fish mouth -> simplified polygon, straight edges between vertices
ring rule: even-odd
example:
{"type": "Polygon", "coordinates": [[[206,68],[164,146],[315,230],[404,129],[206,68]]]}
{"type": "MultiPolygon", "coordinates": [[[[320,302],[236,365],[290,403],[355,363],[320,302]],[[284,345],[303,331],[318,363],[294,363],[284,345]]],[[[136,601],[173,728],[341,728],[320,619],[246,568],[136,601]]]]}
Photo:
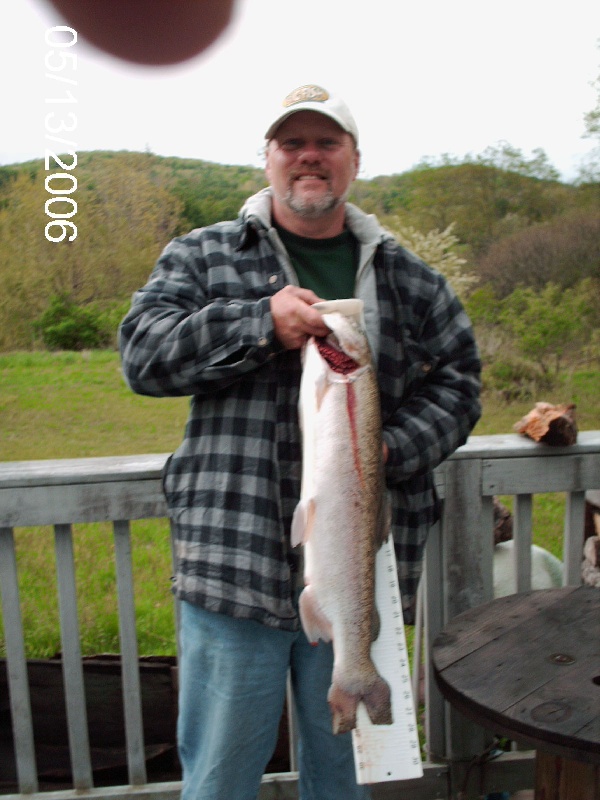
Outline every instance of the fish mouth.
{"type": "Polygon", "coordinates": [[[356,370],[359,366],[358,362],[342,350],[336,335],[332,333],[325,337],[315,337],[315,343],[321,356],[335,373],[348,374],[356,370]]]}

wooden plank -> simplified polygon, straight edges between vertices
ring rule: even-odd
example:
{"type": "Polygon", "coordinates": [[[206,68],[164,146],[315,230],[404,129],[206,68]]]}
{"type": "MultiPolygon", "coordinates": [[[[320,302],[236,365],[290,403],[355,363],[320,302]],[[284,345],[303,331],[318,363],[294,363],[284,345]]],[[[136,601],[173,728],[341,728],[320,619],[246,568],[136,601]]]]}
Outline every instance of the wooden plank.
{"type": "Polygon", "coordinates": [[[584,538],[585,504],[585,492],[570,492],[567,496],[565,514],[563,555],[564,567],[564,582],[568,585],[579,585],[582,580],[581,567],[584,538]]]}
{"type": "Polygon", "coordinates": [[[531,590],[531,555],[532,533],[532,496],[528,494],[517,495],[515,500],[514,513],[513,537],[514,541],[513,556],[514,561],[513,566],[516,579],[515,584],[517,593],[531,590]]]}
{"type": "MultiPolygon", "coordinates": [[[[559,454],[551,452],[528,458],[497,458],[483,460],[482,493],[486,495],[528,494],[568,491],[583,491],[598,487],[598,453],[574,454],[570,452],[559,454]]],[[[554,448],[545,448],[550,451],[554,448]]]]}
{"type": "Polygon", "coordinates": [[[55,543],[57,578],[58,583],[63,673],[66,690],[66,704],[69,742],[74,787],[79,790],[89,789],[93,786],[84,685],[77,611],[77,601],[75,581],[75,568],[71,526],[58,524],[55,528],[55,543]]]}
{"type": "Polygon", "coordinates": [[[275,773],[263,777],[257,800],[297,800],[298,796],[298,777],[297,773],[275,773]]]}
{"type": "MultiPolygon", "coordinates": [[[[40,484],[49,485],[113,481],[117,475],[120,481],[144,479],[159,480],[168,454],[144,454],[140,455],[75,459],[0,462],[0,489],[15,488],[40,484]]],[[[537,454],[545,458],[550,458],[600,452],[600,431],[580,431],[576,445],[557,448],[541,445],[516,434],[504,434],[484,436],[473,436],[435,471],[442,476],[447,464],[457,460],[488,459],[529,458],[537,454]]]]}
{"type": "MultiPolygon", "coordinates": [[[[586,658],[578,657],[575,663],[556,668],[553,677],[543,662],[538,681],[539,685],[534,697],[524,696],[511,706],[507,706],[505,713],[521,724],[524,731],[530,726],[537,713],[544,713],[548,718],[543,725],[549,732],[548,741],[556,741],[550,733],[569,734],[572,739],[571,745],[563,745],[573,747],[573,757],[587,760],[580,744],[592,739],[599,741],[598,730],[600,723],[598,716],[598,704],[591,699],[591,691],[586,691],[590,676],[598,665],[598,653],[586,658]],[[573,684],[583,687],[581,692],[578,696],[573,690],[573,684]],[[552,722],[553,715],[556,721],[552,722]]],[[[548,658],[546,654],[543,658],[547,663],[548,658]]],[[[531,663],[535,666],[535,662],[532,658],[531,663]]]]}
{"type": "Polygon", "coordinates": [[[117,477],[119,481],[159,480],[168,454],[145,454],[138,455],[67,459],[56,459],[8,462],[0,462],[0,489],[13,488],[42,485],[63,485],[108,482],[113,482],[117,477]]]}
{"type": "Polygon", "coordinates": [[[550,591],[515,594],[503,598],[503,614],[499,616],[496,610],[497,606],[493,603],[487,604],[484,608],[478,607],[459,615],[436,639],[433,644],[433,657],[437,671],[442,671],[452,664],[494,641],[507,632],[512,630],[528,619],[531,614],[531,603],[534,602],[537,614],[541,614],[546,606],[555,605],[561,601],[550,591]]]}
{"type": "Polygon", "coordinates": [[[440,587],[442,583],[442,554],[441,527],[438,522],[431,530],[426,544],[425,565],[423,574],[425,635],[425,725],[428,756],[431,760],[442,760],[447,754],[446,732],[446,704],[434,680],[431,661],[429,655],[432,643],[442,629],[444,620],[443,596],[440,587]]]}
{"type": "MultiPolygon", "coordinates": [[[[120,786],[109,786],[94,788],[85,792],[85,800],[180,800],[181,790],[181,781],[176,781],[150,784],[142,787],[120,786]]],[[[2,800],[82,800],[82,795],[80,791],[67,789],[29,794],[25,797],[21,794],[2,794],[2,800]]]]}
{"type": "Polygon", "coordinates": [[[600,637],[598,633],[598,592],[588,586],[531,592],[524,597],[529,600],[529,618],[515,621],[513,611],[517,606],[512,598],[503,598],[479,609],[482,624],[480,646],[473,641],[476,610],[463,615],[448,626],[434,646],[433,660],[446,697],[462,712],[500,733],[544,746],[562,755],[574,755],[585,760],[595,752],[597,761],[600,729],[592,727],[597,715],[596,705],[590,702],[590,689],[600,657],[600,637]],[[463,634],[470,642],[468,655],[453,645],[463,634]],[[498,615],[505,620],[494,634],[489,625],[498,615]],[[538,598],[549,598],[554,601],[539,608],[538,598]],[[583,737],[580,732],[584,727],[589,737],[583,737]],[[449,659],[446,647],[455,652],[449,659]],[[439,659],[438,641],[443,654],[439,659]]]}
{"type": "MultiPolygon", "coordinates": [[[[487,499],[481,497],[481,460],[453,462],[447,470],[447,494],[444,504],[442,537],[445,569],[443,574],[444,604],[447,617],[451,619],[462,611],[477,605],[492,597],[493,505],[491,497],[487,499]]],[[[489,734],[460,715],[451,707],[447,707],[448,735],[446,746],[446,755],[454,759],[468,758],[472,753],[483,751],[490,739],[489,734]]]]}
{"type": "MultiPolygon", "coordinates": [[[[453,620],[433,643],[433,654],[436,670],[441,671],[474,653],[498,641],[514,635],[516,630],[523,637],[533,618],[534,623],[543,618],[551,622],[556,618],[564,619],[565,609],[570,594],[578,591],[576,587],[571,587],[509,595],[501,599],[468,611],[453,620]]],[[[577,622],[579,615],[575,613],[573,621],[577,622]]],[[[528,640],[523,638],[523,646],[527,645],[528,640]]]]}
{"type": "Polygon", "coordinates": [[[36,768],[31,704],[27,676],[24,640],[19,595],[17,568],[13,532],[10,528],[0,528],[0,588],[4,626],[10,703],[18,780],[21,792],[28,794],[37,792],[39,787],[36,768]]]}
{"type": "Polygon", "coordinates": [[[0,489],[0,525],[8,527],[65,524],[132,519],[161,518],[168,516],[160,479],[134,481],[73,484],[49,486],[44,485],[7,489],[0,489]]]}
{"type": "Polygon", "coordinates": [[[597,800],[600,796],[600,767],[570,760],[548,754],[541,751],[537,755],[535,779],[536,796],[545,800],[597,800]]]}
{"type": "Polygon", "coordinates": [[[132,567],[130,530],[128,521],[119,521],[114,523],[116,565],[118,596],[120,640],[122,659],[123,701],[124,706],[129,780],[132,785],[143,785],[147,779],[145,761],[140,679],[139,670],[132,567]]]}
{"type": "Polygon", "coordinates": [[[567,447],[553,447],[535,442],[523,436],[516,434],[501,434],[481,436],[473,436],[451,456],[449,460],[476,458],[495,458],[500,459],[522,457],[528,458],[537,453],[550,457],[600,451],[600,430],[593,431],[579,431],[577,443],[567,447]]]}
{"type": "Polygon", "coordinates": [[[443,585],[445,589],[444,604],[446,610],[447,620],[491,598],[493,593],[492,587],[493,511],[486,507],[481,496],[481,461],[458,461],[449,465],[446,475],[446,486],[447,496],[444,502],[442,543],[443,547],[443,556],[446,572],[443,576],[443,585]]]}
{"type": "Polygon", "coordinates": [[[451,788],[447,798],[480,798],[489,794],[508,792],[512,794],[521,790],[531,790],[534,785],[535,759],[535,751],[512,751],[499,753],[495,751],[487,756],[476,756],[469,761],[455,762],[450,765],[451,788]]]}

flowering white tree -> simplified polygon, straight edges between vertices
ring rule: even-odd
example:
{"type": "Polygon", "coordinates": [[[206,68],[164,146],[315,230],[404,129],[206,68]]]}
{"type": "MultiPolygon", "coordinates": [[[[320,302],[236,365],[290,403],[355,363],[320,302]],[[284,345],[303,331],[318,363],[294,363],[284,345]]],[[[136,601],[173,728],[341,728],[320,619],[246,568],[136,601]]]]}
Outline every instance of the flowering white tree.
{"type": "Polygon", "coordinates": [[[403,224],[399,218],[395,216],[388,224],[388,229],[401,244],[445,276],[453,287],[458,296],[464,299],[477,280],[476,276],[467,272],[465,268],[466,260],[459,256],[455,249],[459,239],[453,232],[454,223],[450,224],[446,229],[441,231],[435,229],[423,234],[412,226],[403,224]]]}

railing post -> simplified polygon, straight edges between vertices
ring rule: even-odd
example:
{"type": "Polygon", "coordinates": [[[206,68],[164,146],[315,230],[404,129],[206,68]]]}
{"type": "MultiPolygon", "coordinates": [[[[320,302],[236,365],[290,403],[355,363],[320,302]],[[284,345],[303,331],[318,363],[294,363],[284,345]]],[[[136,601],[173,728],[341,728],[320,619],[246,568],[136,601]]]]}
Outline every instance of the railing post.
{"type": "Polygon", "coordinates": [[[61,629],[62,663],[66,703],[69,743],[74,787],[79,790],[92,788],[93,782],[90,754],[84,682],[79,633],[72,534],[71,525],[55,525],[55,544],[61,629]]]}
{"type": "Polygon", "coordinates": [[[528,494],[515,496],[513,535],[514,542],[513,555],[513,563],[516,591],[528,591],[531,587],[531,555],[532,533],[532,495],[528,494]]]}
{"type": "Polygon", "coordinates": [[[581,569],[584,542],[583,534],[585,507],[585,491],[575,491],[567,493],[566,507],[565,511],[563,556],[564,564],[564,585],[578,585],[582,582],[581,569]]]}
{"type": "MultiPolygon", "coordinates": [[[[444,606],[447,614],[444,625],[457,614],[493,598],[493,497],[482,497],[482,459],[458,459],[447,463],[442,537],[444,606]]],[[[453,762],[470,761],[473,755],[484,751],[491,739],[489,734],[447,705],[446,710],[448,737],[446,756],[453,762]]],[[[463,772],[451,770],[451,781],[463,772]]]]}
{"type": "Polygon", "coordinates": [[[141,693],[133,585],[133,575],[131,553],[130,526],[128,521],[114,521],[114,532],[117,579],[123,696],[129,780],[132,785],[141,785],[146,783],[147,777],[145,762],[141,693]]]}
{"type": "Polygon", "coordinates": [[[24,794],[37,793],[38,787],[31,707],[22,621],[21,615],[13,529],[1,527],[0,532],[0,587],[7,658],[7,672],[13,733],[19,789],[24,794]]]}
{"type": "Polygon", "coordinates": [[[422,578],[424,599],[425,641],[425,729],[427,748],[427,755],[430,760],[443,760],[448,750],[446,724],[446,704],[435,683],[429,655],[433,641],[442,629],[444,623],[443,594],[442,544],[441,540],[442,532],[440,522],[434,526],[430,532],[426,546],[425,564],[422,578]]]}
{"type": "MultiPolygon", "coordinates": [[[[179,665],[180,659],[180,654],[181,650],[180,645],[180,601],[175,598],[174,603],[175,630],[176,634],[176,642],[177,662],[179,665]]],[[[172,519],[169,519],[170,544],[171,546],[171,566],[174,575],[177,568],[176,541],[175,530],[172,519]]]]}
{"type": "Polygon", "coordinates": [[[493,498],[482,496],[482,459],[458,459],[447,462],[443,528],[444,576],[446,623],[456,615],[493,598],[493,498]]]}

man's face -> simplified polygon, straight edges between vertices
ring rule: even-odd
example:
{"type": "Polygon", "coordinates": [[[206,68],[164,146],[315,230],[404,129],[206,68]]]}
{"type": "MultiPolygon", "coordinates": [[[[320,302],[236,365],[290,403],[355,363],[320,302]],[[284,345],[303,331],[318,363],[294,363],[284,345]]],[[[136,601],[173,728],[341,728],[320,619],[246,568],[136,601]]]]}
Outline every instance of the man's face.
{"type": "Polygon", "coordinates": [[[287,118],[277,130],[267,149],[266,174],[272,188],[275,207],[279,205],[286,211],[306,220],[320,219],[344,204],[359,167],[359,154],[352,137],[332,120],[320,113],[309,111],[300,111],[287,118]]]}

